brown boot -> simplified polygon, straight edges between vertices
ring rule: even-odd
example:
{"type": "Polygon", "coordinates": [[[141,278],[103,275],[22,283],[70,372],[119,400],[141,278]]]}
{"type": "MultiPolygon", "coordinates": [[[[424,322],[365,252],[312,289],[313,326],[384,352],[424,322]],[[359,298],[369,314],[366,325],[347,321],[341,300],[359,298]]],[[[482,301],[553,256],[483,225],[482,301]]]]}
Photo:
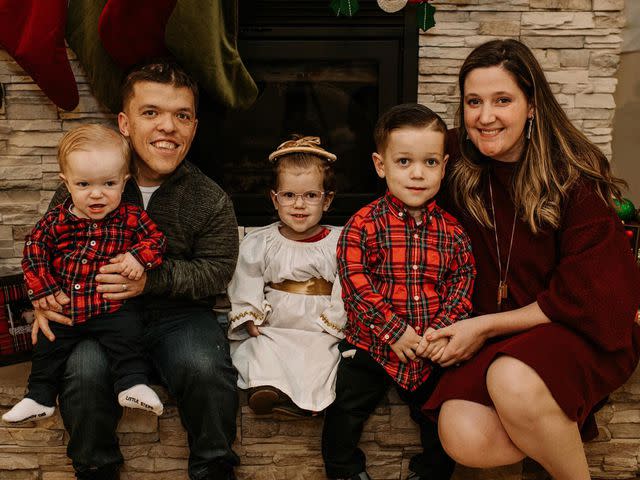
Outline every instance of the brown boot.
{"type": "Polygon", "coordinates": [[[287,398],[279,404],[273,407],[273,412],[282,414],[293,417],[304,418],[317,416],[320,412],[315,412],[308,410],[303,409],[297,406],[293,401],[287,398]]]}
{"type": "Polygon", "coordinates": [[[248,400],[249,407],[257,414],[262,415],[272,413],[274,406],[280,404],[282,392],[271,386],[262,386],[249,389],[248,400]]]}
{"type": "Polygon", "coordinates": [[[262,415],[272,413],[278,413],[295,417],[313,417],[320,413],[302,409],[297,406],[288,396],[278,389],[274,387],[266,385],[266,386],[255,387],[250,389],[248,395],[248,403],[251,409],[257,414],[262,415]]]}

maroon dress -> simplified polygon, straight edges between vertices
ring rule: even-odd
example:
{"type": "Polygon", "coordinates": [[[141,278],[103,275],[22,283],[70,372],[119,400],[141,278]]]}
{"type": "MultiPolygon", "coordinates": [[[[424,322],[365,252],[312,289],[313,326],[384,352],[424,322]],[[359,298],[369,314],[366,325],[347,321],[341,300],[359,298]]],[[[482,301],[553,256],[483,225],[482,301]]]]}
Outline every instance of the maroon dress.
{"type": "MultiPolygon", "coordinates": [[[[490,406],[492,402],[487,390],[485,378],[488,367],[497,356],[505,354],[518,359],[534,369],[543,380],[562,409],[570,419],[577,421],[585,440],[595,437],[598,432],[592,415],[595,408],[630,377],[638,362],[640,351],[640,328],[634,322],[640,299],[640,271],[630,251],[630,246],[615,212],[598,197],[587,181],[580,181],[572,189],[563,206],[561,224],[557,230],[550,229],[534,235],[522,220],[517,218],[508,277],[508,299],[502,303],[502,311],[522,307],[536,301],[552,322],[510,336],[490,339],[469,361],[446,371],[423,410],[432,415],[448,399],[463,399],[490,406]]],[[[476,315],[497,312],[498,265],[494,231],[479,225],[468,215],[455,209],[445,198],[443,202],[462,224],[470,237],[477,264],[477,275],[473,300],[476,315]]],[[[505,267],[514,215],[514,208],[509,191],[516,165],[486,159],[491,175],[503,271],[505,267]]],[[[485,195],[487,210],[491,214],[488,186],[485,195]]]]}

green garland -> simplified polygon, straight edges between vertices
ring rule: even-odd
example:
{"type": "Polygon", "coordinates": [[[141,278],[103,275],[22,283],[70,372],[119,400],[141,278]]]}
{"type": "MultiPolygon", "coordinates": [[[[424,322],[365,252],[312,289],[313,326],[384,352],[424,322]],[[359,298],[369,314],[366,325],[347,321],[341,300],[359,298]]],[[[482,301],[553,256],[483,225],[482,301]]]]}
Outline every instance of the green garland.
{"type": "MultiPolygon", "coordinates": [[[[435,18],[435,7],[427,2],[430,0],[410,0],[410,3],[417,4],[417,13],[418,27],[424,32],[436,25],[435,18]]],[[[330,7],[336,16],[344,15],[345,16],[351,17],[356,14],[359,9],[359,4],[358,0],[331,0],[330,7]]]]}
{"type": "Polygon", "coordinates": [[[358,0],[332,0],[330,6],[334,12],[336,16],[344,15],[350,17],[354,15],[359,9],[359,5],[358,0]]]}
{"type": "Polygon", "coordinates": [[[435,26],[435,7],[427,2],[423,2],[418,5],[417,19],[418,17],[418,25],[421,30],[425,32],[429,29],[435,26]]]}

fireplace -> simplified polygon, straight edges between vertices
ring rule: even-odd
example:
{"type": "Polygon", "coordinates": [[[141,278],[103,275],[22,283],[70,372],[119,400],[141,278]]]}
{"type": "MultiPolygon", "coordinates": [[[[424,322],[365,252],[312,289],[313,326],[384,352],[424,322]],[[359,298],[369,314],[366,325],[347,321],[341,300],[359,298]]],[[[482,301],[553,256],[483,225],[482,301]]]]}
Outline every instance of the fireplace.
{"type": "Polygon", "coordinates": [[[210,107],[205,98],[201,105],[199,132],[193,148],[196,163],[231,195],[240,225],[264,225],[274,220],[273,208],[267,194],[271,178],[267,155],[292,133],[319,136],[327,149],[339,156],[336,164],[338,191],[331,210],[325,218],[326,223],[343,224],[350,215],[384,191],[384,187],[375,174],[371,161],[373,127],[379,113],[398,103],[417,101],[417,77],[418,37],[414,12],[409,7],[395,14],[384,13],[374,1],[360,1],[360,12],[351,18],[333,16],[328,0],[255,0],[239,2],[239,48],[243,60],[259,87],[259,98],[249,110],[240,112],[222,112],[210,107]]]}

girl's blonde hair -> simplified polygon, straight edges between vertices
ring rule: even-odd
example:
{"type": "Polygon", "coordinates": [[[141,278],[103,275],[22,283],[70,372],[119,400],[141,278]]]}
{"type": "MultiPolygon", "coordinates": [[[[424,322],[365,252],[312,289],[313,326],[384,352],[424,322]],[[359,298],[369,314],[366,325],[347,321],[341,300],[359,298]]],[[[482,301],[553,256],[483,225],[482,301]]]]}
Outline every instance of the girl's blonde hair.
{"type": "Polygon", "coordinates": [[[605,203],[612,204],[612,197],[621,198],[621,189],[626,183],[612,175],[609,163],[603,153],[582,134],[571,122],[555,98],[539,64],[530,50],[523,44],[514,39],[490,41],[474,49],[464,62],[459,75],[460,101],[458,112],[459,137],[461,156],[453,168],[450,181],[453,198],[457,206],[468,213],[478,222],[488,227],[492,226],[482,195],[487,181],[487,161],[469,139],[464,123],[464,86],[467,75],[474,69],[499,66],[511,75],[534,109],[534,116],[530,139],[526,141],[522,157],[513,179],[513,193],[515,205],[522,219],[528,223],[534,234],[545,227],[558,228],[560,224],[562,205],[572,187],[579,178],[591,180],[598,195],[605,203]]]}
{"type": "Polygon", "coordinates": [[[132,154],[130,145],[127,139],[118,132],[106,126],[98,124],[86,124],[73,129],[68,132],[61,138],[58,148],[57,158],[60,169],[63,174],[67,167],[67,160],[69,155],[75,151],[89,151],[98,147],[104,147],[115,148],[119,150],[124,160],[123,168],[127,174],[130,170],[132,154]]]}
{"type": "Polygon", "coordinates": [[[335,192],[336,184],[334,167],[332,166],[337,157],[323,148],[318,137],[293,134],[291,140],[285,141],[273,152],[269,155],[269,159],[274,165],[272,183],[274,190],[277,190],[279,177],[282,171],[288,168],[307,168],[316,167],[322,173],[323,179],[323,188],[325,192],[335,192]]]}

